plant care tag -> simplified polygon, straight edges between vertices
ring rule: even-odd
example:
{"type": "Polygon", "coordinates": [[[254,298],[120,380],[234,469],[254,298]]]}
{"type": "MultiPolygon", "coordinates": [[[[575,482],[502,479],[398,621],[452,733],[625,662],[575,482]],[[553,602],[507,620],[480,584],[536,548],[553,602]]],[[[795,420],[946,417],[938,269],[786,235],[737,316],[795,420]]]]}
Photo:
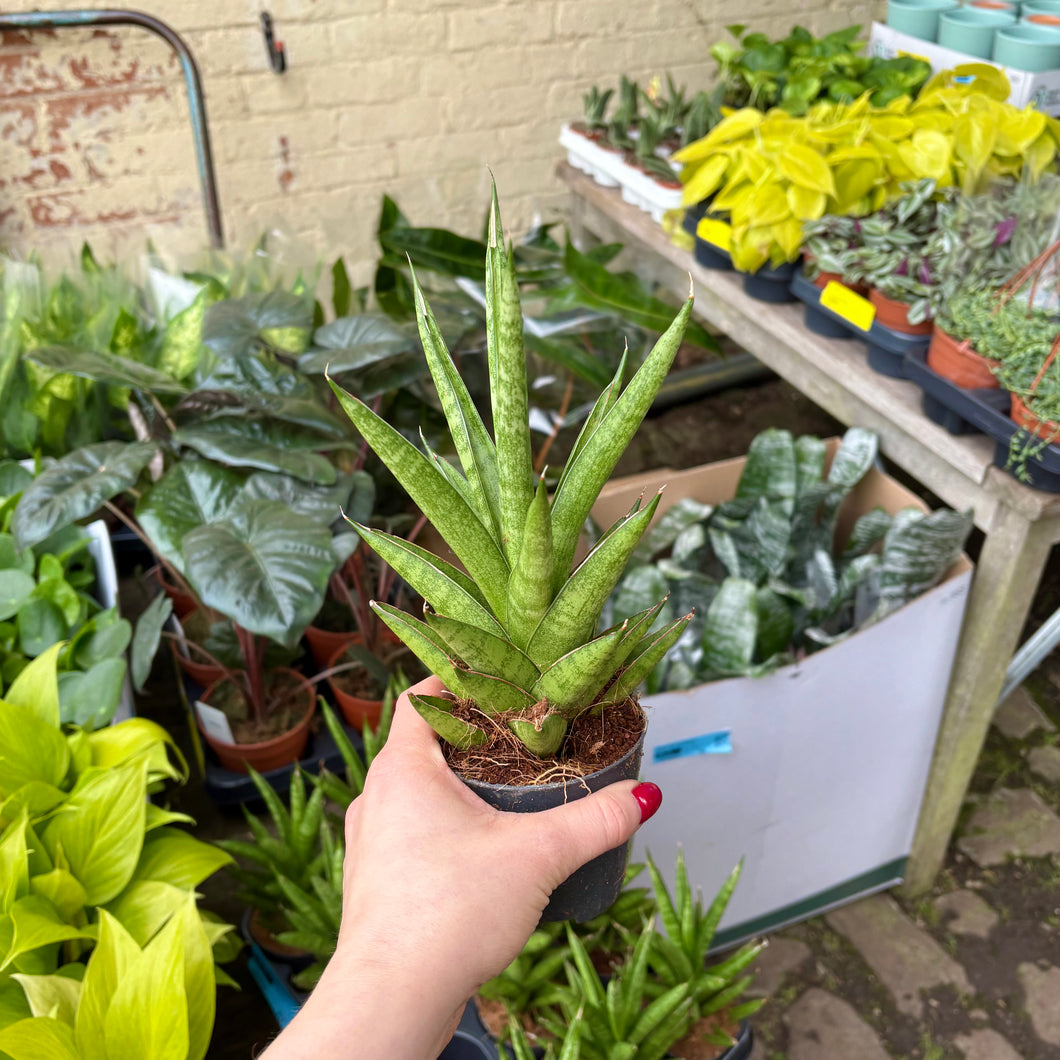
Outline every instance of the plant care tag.
{"type": "Polygon", "coordinates": [[[197,716],[204,731],[213,738],[219,741],[231,744],[235,743],[228,718],[222,711],[201,701],[196,701],[194,705],[197,716]]]}
{"type": "Polygon", "coordinates": [[[733,752],[730,730],[723,730],[692,737],[655,747],[653,751],[653,763],[659,763],[681,758],[704,754],[728,754],[733,752]]]}
{"type": "Polygon", "coordinates": [[[829,281],[821,294],[820,304],[858,329],[866,332],[870,330],[875,317],[875,307],[869,300],[836,281],[829,281]]]}
{"type": "Polygon", "coordinates": [[[715,218],[704,217],[698,222],[696,230],[697,236],[707,243],[727,252],[731,249],[732,231],[730,224],[715,218]]]}

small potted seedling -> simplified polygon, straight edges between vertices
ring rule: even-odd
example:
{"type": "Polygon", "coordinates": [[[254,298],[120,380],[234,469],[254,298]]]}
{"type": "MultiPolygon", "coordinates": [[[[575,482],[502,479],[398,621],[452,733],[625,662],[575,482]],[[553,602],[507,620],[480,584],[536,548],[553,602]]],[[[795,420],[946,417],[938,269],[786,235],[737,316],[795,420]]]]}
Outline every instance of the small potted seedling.
{"type": "MultiPolygon", "coordinates": [[[[657,630],[654,625],[662,602],[603,631],[597,629],[601,609],[656,510],[658,498],[634,505],[576,565],[579,539],[589,511],[654,398],[679,347],[692,308],[691,295],[624,390],[625,359],[584,424],[551,498],[543,475],[536,482],[532,467],[523,325],[512,252],[505,244],[494,190],[486,260],[487,338],[493,437],[487,431],[449,355],[433,315],[413,277],[420,336],[461,465],[460,469],[434,451],[421,451],[362,402],[331,383],[354,425],[446,542],[464,569],[402,539],[357,523],[355,529],[425,600],[422,620],[380,601],[373,607],[395,633],[445,685],[445,695],[412,695],[412,705],[441,737],[450,768],[478,795],[502,810],[531,811],[562,804],[612,782],[637,776],[646,721],[636,693],[643,679],[678,638],[690,615],[657,630]]],[[[554,892],[545,918],[590,920],[614,901],[622,884],[627,852],[625,846],[591,863],[554,892]]]]}

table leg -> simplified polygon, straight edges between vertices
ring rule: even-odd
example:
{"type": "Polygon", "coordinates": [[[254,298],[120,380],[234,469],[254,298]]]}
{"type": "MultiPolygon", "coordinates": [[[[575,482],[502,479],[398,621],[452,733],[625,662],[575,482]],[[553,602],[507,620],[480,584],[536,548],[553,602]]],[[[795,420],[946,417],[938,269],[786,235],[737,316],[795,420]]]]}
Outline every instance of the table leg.
{"type": "Polygon", "coordinates": [[[942,864],[993,715],[1008,664],[1013,656],[1056,529],[1047,523],[1032,523],[1006,506],[1000,506],[983,545],[970,596],[939,733],[903,888],[908,896],[918,896],[931,888],[942,864]]]}

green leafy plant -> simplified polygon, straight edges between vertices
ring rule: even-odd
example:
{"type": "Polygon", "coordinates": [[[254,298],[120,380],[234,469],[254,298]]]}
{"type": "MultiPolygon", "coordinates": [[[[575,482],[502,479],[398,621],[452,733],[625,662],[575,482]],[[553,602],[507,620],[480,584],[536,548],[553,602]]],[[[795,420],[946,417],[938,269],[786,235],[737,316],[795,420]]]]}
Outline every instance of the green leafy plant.
{"type": "Polygon", "coordinates": [[[764,110],[777,105],[793,115],[804,114],[819,98],[846,103],[868,92],[873,106],[883,106],[902,96],[914,96],[930,75],[930,64],[912,57],[885,59],[861,55],[865,43],[857,39],[862,27],[853,25],[818,38],[799,25],[786,37],[773,42],[761,32],[746,32],[746,26],[733,25],[726,27],[737,43],[718,42],[710,50],[719,67],[719,78],[724,88],[724,103],[731,107],[752,106],[764,110]]]}
{"type": "Polygon", "coordinates": [[[603,132],[607,127],[605,116],[611,99],[614,93],[614,89],[601,90],[596,86],[592,86],[583,96],[583,106],[585,122],[587,129],[594,132],[603,132]]]}
{"type": "MultiPolygon", "coordinates": [[[[426,301],[418,294],[418,320],[424,349],[464,472],[434,452],[417,449],[358,399],[333,384],[334,391],[359,432],[389,468],[466,568],[467,573],[409,543],[356,523],[355,529],[427,602],[424,622],[378,601],[374,607],[388,625],[456,697],[474,702],[479,712],[510,729],[533,755],[550,756],[559,751],[569,726],[583,712],[625,702],[688,623],[680,618],[659,634],[644,635],[659,606],[596,635],[599,610],[658,505],[656,501],[622,519],[571,574],[578,537],[590,507],[646,411],[676,352],[691,309],[691,297],[623,392],[624,364],[588,417],[550,503],[544,481],[533,485],[522,318],[512,253],[505,248],[494,194],[486,263],[487,331],[494,435],[491,439],[453,364],[426,301]]],[[[454,712],[454,698],[414,696],[414,706],[446,741],[462,748],[486,742],[486,730],[454,712]]]]}
{"type": "Polygon", "coordinates": [[[767,430],[754,439],[734,499],[712,508],[690,500],[679,501],[652,530],[618,585],[613,604],[620,612],[673,590],[656,621],[663,622],[685,609],[697,608],[696,619],[648,681],[649,691],[687,688],[726,676],[758,676],[846,637],[895,610],[938,583],[957,558],[971,527],[971,516],[944,509],[926,515],[911,507],[892,516],[877,508],[859,517],[843,549],[833,551],[840,505],[873,465],[878,443],[874,434],[854,427],[846,433],[826,472],[826,446],[812,435],[794,439],[787,431],[767,430]]]}
{"type": "Polygon", "coordinates": [[[313,789],[309,797],[301,769],[294,770],[287,807],[259,773],[249,772],[271,818],[274,835],[259,819],[244,808],[244,814],[254,841],[226,840],[217,844],[241,862],[228,870],[241,885],[237,895],[257,912],[259,924],[281,944],[303,950],[314,958],[314,962],[291,978],[295,986],[306,990],[315,984],[335,949],[341,913],[344,846],[342,816],[330,814],[325,800],[331,799],[342,811],[361,793],[368,769],[387,738],[395,699],[408,683],[400,674],[390,679],[379,728],[365,727],[363,756],[355,749],[329,705],[322,704],[322,713],[346,765],[345,781],[322,769],[320,776],[310,778],[313,789]]]}
{"type": "Polygon", "coordinates": [[[591,962],[583,943],[568,926],[568,942],[574,962],[568,965],[568,989],[561,994],[562,1022],[546,1017],[544,1023],[559,1040],[565,1037],[565,1025],[582,1016],[583,1028],[580,1038],[580,1055],[594,1060],[607,1060],[615,1055],[635,1060],[662,1060],[671,1046],[687,1034],[692,1024],[692,1003],[689,983],[680,983],[648,1001],[649,958],[659,938],[650,923],[642,931],[627,962],[615,969],[605,989],[591,962]]]}
{"type": "Polygon", "coordinates": [[[765,947],[765,942],[750,941],[724,959],[710,966],[707,961],[716,931],[741,874],[742,864],[736,866],[706,911],[702,910],[702,902],[689,885],[683,855],[679,851],[675,872],[675,892],[672,898],[658,869],[649,857],[649,865],[660,916],[667,933],[658,935],[647,959],[658,983],[656,989],[671,990],[686,984],[690,1003],[689,1017],[696,1036],[722,1048],[733,1045],[734,1037],[722,1024],[731,1027],[750,1017],[762,1007],[766,999],[740,1000],[753,981],[753,977],[743,974],[765,947]]]}
{"type": "Polygon", "coordinates": [[[10,531],[13,515],[23,489],[33,482],[33,474],[14,463],[0,463],[0,495],[8,494],[0,504],[0,695],[14,682],[30,661],[57,644],[63,643],[57,659],[60,719],[90,729],[108,723],[120,703],[126,671],[124,653],[131,639],[131,625],[119,617],[116,606],[104,610],[90,591],[96,580],[93,561],[87,550],[91,539],[79,528],[69,526],[31,548],[22,549],[10,531]]]}
{"type": "Polygon", "coordinates": [[[27,665],[0,702],[0,862],[4,867],[0,906],[0,1050],[16,1059],[42,1055],[43,1044],[60,1037],[69,1056],[94,1056],[104,1036],[126,1042],[136,1055],[155,1055],[148,1037],[154,1028],[164,1024],[195,1060],[205,1054],[213,1021],[215,981],[231,982],[213,963],[233,956],[227,926],[196,910],[196,887],[230,860],[227,854],[175,826],[191,819],[153,804],[147,794],[166,779],[184,779],[187,770],[167,732],[146,719],[136,718],[93,732],[61,725],[56,661],[62,646],[56,645],[27,665]],[[107,971],[116,947],[128,975],[117,977],[107,971]],[[108,1000],[116,1016],[104,1029],[100,1023],[108,1000]],[[148,982],[156,986],[145,995],[140,992],[148,982]]]}
{"type": "Polygon", "coordinates": [[[766,114],[750,106],[731,112],[703,138],[676,151],[674,160],[683,164],[684,203],[688,205],[710,199],[712,211],[729,215],[732,225],[732,257],[738,268],[752,273],[768,261],[775,264],[796,259],[802,242],[802,225],[831,213],[864,216],[903,194],[903,182],[932,178],[940,189],[956,184],[966,195],[980,193],[999,177],[1020,177],[1025,170],[1033,181],[1049,169],[1060,143],[1060,124],[1040,112],[1008,106],[1009,85],[1003,72],[984,64],[970,64],[932,78],[914,102],[902,95],[881,108],[872,106],[867,92],[850,103],[816,102],[799,118],[777,108],[766,114]]]}

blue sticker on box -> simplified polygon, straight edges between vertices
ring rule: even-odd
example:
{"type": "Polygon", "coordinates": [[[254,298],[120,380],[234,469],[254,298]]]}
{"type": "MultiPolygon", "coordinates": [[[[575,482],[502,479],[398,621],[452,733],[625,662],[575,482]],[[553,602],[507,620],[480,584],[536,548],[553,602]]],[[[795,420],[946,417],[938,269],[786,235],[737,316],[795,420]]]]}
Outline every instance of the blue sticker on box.
{"type": "Polygon", "coordinates": [[[655,747],[653,751],[653,764],[703,754],[728,754],[733,752],[730,730],[723,730],[684,739],[655,747]]]}

